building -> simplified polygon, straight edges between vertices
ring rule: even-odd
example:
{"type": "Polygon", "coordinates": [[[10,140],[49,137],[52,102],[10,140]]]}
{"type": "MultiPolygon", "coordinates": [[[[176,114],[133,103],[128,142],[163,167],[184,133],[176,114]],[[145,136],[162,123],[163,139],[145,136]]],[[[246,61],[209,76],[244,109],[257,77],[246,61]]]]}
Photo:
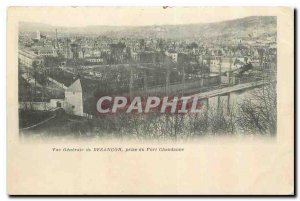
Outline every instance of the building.
{"type": "Polygon", "coordinates": [[[40,31],[36,31],[36,39],[39,40],[41,39],[41,36],[40,31]]]}
{"type": "Polygon", "coordinates": [[[94,80],[82,79],[77,79],[74,83],[69,86],[65,91],[64,110],[65,108],[66,113],[73,115],[86,117],[91,118],[93,114],[95,116],[97,112],[96,108],[97,98],[94,93],[96,92],[97,86],[97,82],[93,81],[94,80]]]}
{"type": "Polygon", "coordinates": [[[18,53],[18,57],[19,61],[21,64],[26,66],[27,67],[32,67],[34,62],[36,62],[38,65],[42,63],[42,59],[36,54],[32,51],[24,49],[19,49],[18,53]]]}
{"type": "Polygon", "coordinates": [[[65,103],[64,107],[65,111],[69,114],[80,116],[83,116],[83,101],[82,92],[82,88],[81,83],[79,78],[78,80],[77,80],[65,90],[65,103]]]}
{"type": "Polygon", "coordinates": [[[41,57],[55,57],[59,56],[57,54],[57,50],[53,47],[39,47],[34,50],[35,54],[41,57]]]}
{"type": "Polygon", "coordinates": [[[84,59],[87,60],[85,61],[92,63],[103,63],[104,59],[103,61],[103,58],[95,57],[89,57],[84,59]]]}
{"type": "Polygon", "coordinates": [[[139,61],[139,54],[137,52],[131,51],[131,56],[134,61],[139,61]]]}
{"type": "Polygon", "coordinates": [[[209,65],[211,74],[212,73],[219,73],[221,69],[221,73],[223,73],[229,71],[233,71],[238,69],[242,67],[247,63],[248,59],[246,58],[240,58],[226,57],[222,57],[221,59],[218,57],[208,57],[203,59],[203,64],[208,65],[209,65]]]}
{"type": "Polygon", "coordinates": [[[173,51],[168,51],[170,52],[166,52],[166,55],[170,57],[173,63],[177,63],[178,59],[178,53],[177,53],[173,51]]]}

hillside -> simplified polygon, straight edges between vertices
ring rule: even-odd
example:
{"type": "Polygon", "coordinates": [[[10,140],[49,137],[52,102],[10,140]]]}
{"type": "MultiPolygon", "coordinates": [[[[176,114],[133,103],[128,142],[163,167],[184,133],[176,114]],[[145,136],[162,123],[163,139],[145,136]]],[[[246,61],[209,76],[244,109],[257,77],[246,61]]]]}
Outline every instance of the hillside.
{"type": "Polygon", "coordinates": [[[21,32],[33,32],[37,30],[42,31],[40,32],[54,33],[55,29],[57,28],[59,32],[63,33],[103,35],[108,35],[118,37],[148,37],[171,38],[184,38],[203,37],[201,36],[209,37],[213,37],[227,35],[238,35],[240,36],[247,35],[254,30],[255,30],[261,33],[275,33],[276,31],[277,21],[276,17],[270,16],[250,16],[252,17],[247,17],[233,20],[211,23],[194,24],[178,25],[142,26],[138,27],[122,26],[104,26],[100,25],[81,27],[57,27],[45,24],[24,22],[21,22],[19,27],[21,32]]]}

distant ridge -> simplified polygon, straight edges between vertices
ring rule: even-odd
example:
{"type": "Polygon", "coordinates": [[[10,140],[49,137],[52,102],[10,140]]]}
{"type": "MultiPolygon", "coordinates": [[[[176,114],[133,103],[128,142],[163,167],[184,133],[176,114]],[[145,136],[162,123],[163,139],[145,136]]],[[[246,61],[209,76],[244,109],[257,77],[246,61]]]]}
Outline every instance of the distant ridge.
{"type": "Polygon", "coordinates": [[[231,35],[237,33],[242,36],[246,35],[255,30],[261,32],[276,33],[277,19],[275,16],[251,16],[248,17],[231,20],[209,23],[175,25],[162,25],[140,26],[115,26],[97,25],[81,27],[58,27],[41,23],[20,22],[19,26],[19,30],[23,32],[33,32],[38,30],[42,32],[53,33],[57,27],[58,32],[74,34],[84,34],[103,35],[108,34],[113,37],[150,37],[173,38],[180,38],[207,37],[211,37],[227,35],[231,35]]]}

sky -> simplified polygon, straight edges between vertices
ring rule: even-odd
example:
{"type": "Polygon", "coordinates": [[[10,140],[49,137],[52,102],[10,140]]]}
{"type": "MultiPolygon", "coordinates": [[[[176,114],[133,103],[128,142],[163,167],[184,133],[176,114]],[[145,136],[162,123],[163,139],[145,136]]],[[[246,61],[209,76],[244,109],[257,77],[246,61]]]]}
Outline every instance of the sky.
{"type": "Polygon", "coordinates": [[[17,13],[23,21],[49,24],[55,26],[74,27],[78,27],[92,25],[129,26],[165,25],[166,24],[182,24],[205,23],[215,22],[240,18],[256,15],[269,15],[266,11],[262,12],[261,8],[257,7],[248,8],[226,7],[169,7],[164,9],[163,7],[19,7],[16,9],[19,9],[17,13]]]}

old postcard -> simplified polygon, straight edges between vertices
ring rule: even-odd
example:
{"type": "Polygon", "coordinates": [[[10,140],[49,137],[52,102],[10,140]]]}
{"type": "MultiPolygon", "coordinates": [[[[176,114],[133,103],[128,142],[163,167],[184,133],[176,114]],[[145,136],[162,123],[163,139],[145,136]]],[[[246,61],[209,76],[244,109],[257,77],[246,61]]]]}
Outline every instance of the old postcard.
{"type": "Polygon", "coordinates": [[[7,142],[8,148],[7,183],[9,195],[294,195],[294,9],[283,7],[12,7],[8,9],[7,36],[7,117],[8,123],[7,142]]]}

